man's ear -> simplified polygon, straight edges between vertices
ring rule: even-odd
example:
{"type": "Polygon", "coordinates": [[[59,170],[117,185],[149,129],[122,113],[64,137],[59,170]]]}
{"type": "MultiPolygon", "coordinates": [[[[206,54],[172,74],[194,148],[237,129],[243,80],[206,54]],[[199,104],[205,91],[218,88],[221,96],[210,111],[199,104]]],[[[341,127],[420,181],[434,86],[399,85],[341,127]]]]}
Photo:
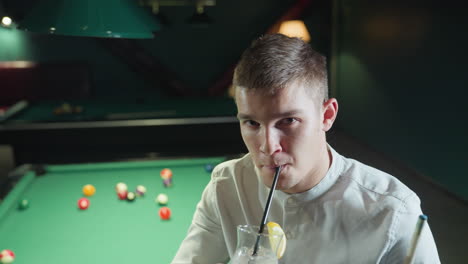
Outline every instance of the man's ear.
{"type": "Polygon", "coordinates": [[[331,98],[329,99],[323,103],[322,112],[322,116],[323,120],[322,125],[322,130],[326,132],[330,130],[337,116],[338,110],[338,103],[336,99],[335,98],[331,98]]]}

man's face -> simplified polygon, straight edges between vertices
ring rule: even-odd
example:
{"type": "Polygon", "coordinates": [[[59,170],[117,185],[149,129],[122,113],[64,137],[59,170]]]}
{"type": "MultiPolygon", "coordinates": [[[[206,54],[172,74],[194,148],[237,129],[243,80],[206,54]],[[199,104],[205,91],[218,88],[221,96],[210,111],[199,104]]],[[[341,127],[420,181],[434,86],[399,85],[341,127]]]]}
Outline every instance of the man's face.
{"type": "Polygon", "coordinates": [[[276,95],[266,95],[260,92],[239,87],[236,90],[236,100],[242,137],[253,158],[257,170],[262,178],[265,185],[271,187],[276,167],[279,165],[283,166],[277,185],[277,189],[292,193],[303,192],[315,186],[314,175],[321,173],[328,160],[324,155],[328,155],[324,130],[322,105],[317,106],[317,100],[307,93],[303,87],[298,85],[291,85],[281,90],[276,95]]]}

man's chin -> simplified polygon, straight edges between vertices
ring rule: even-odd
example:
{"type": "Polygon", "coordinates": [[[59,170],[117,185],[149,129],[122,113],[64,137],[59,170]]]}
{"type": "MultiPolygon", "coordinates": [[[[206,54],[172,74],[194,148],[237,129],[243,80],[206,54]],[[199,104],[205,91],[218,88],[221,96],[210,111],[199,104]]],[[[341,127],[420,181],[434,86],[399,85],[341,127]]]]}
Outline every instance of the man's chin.
{"type": "Polygon", "coordinates": [[[286,191],[291,188],[290,183],[283,179],[279,179],[276,187],[276,190],[285,191],[286,191]]]}
{"type": "MultiPolygon", "coordinates": [[[[282,177],[281,176],[278,180],[277,184],[275,189],[277,190],[281,190],[281,191],[289,189],[290,187],[286,181],[286,179],[282,179],[282,177]]],[[[274,178],[268,175],[263,175],[263,184],[269,188],[271,188],[273,183],[273,180],[274,178]]]]}

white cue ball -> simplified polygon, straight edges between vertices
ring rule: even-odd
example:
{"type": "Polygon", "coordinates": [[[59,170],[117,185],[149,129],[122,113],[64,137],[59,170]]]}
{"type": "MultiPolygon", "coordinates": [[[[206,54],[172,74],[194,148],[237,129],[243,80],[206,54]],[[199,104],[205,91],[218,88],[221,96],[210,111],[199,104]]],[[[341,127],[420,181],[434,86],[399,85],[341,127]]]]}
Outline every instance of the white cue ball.
{"type": "Polygon", "coordinates": [[[115,186],[117,193],[123,192],[126,192],[128,189],[127,185],[125,183],[121,182],[119,182],[118,184],[117,182],[116,188],[115,186]]]}
{"type": "Polygon", "coordinates": [[[156,202],[162,205],[164,205],[168,203],[168,196],[165,194],[162,193],[158,195],[156,199],[156,202]]]}

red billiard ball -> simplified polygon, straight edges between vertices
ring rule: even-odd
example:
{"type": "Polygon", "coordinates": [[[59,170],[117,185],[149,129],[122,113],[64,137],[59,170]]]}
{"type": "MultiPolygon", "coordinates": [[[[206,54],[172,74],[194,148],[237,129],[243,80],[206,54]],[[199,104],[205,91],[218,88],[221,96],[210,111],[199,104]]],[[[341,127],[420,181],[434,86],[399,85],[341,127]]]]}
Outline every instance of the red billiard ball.
{"type": "Polygon", "coordinates": [[[15,257],[15,254],[10,250],[6,249],[0,252],[0,262],[3,263],[12,263],[14,261],[15,257]]]}
{"type": "Polygon", "coordinates": [[[128,192],[126,191],[120,191],[119,193],[118,191],[118,196],[120,200],[124,200],[127,199],[128,192]]]}
{"type": "Polygon", "coordinates": [[[82,210],[84,210],[88,208],[90,204],[90,201],[86,198],[82,198],[78,200],[78,207],[82,210]]]}
{"type": "Polygon", "coordinates": [[[170,209],[167,207],[163,207],[159,209],[159,214],[161,218],[161,219],[166,220],[170,219],[171,213],[170,209]]]}

